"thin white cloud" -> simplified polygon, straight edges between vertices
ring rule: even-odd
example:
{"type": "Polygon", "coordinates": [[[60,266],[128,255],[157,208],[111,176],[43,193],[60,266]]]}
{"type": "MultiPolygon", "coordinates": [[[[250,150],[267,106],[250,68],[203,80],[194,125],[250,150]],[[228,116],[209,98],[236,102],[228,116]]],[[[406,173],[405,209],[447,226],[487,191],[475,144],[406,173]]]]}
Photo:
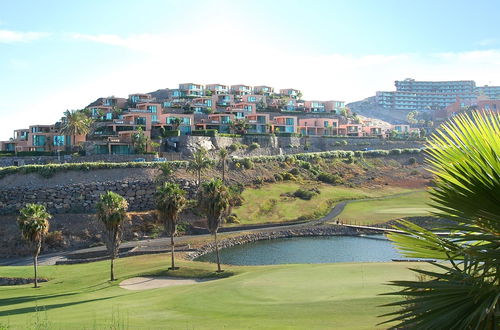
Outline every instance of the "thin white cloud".
{"type": "Polygon", "coordinates": [[[499,39],[491,38],[487,39],[479,40],[478,45],[485,47],[488,46],[491,46],[498,45],[499,41],[499,39]]]}
{"type": "Polygon", "coordinates": [[[8,43],[23,42],[27,42],[41,39],[49,36],[50,34],[49,33],[41,32],[21,32],[9,30],[0,30],[0,43],[8,43]]]}

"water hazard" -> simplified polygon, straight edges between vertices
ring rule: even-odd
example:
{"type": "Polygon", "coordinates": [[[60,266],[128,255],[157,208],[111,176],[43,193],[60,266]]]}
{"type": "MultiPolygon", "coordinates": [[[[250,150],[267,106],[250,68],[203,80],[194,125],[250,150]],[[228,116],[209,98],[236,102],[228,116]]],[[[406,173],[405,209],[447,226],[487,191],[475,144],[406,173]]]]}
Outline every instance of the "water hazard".
{"type": "MultiPolygon", "coordinates": [[[[221,261],[226,264],[239,265],[264,265],[298,263],[324,263],[347,262],[381,262],[388,261],[402,257],[389,241],[382,235],[372,235],[368,236],[340,236],[318,237],[303,237],[279,239],[261,241],[228,248],[220,250],[221,261]]],[[[215,252],[198,257],[196,260],[215,262],[215,252]]]]}

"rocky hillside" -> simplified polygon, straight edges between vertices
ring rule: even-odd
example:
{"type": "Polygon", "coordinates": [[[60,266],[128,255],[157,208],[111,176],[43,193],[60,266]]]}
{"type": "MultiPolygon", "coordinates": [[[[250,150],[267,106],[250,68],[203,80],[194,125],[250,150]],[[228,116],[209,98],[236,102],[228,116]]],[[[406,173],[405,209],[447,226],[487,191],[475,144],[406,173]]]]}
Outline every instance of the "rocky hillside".
{"type": "Polygon", "coordinates": [[[351,109],[351,111],[359,115],[363,116],[382,120],[388,122],[392,124],[402,124],[406,122],[407,111],[388,110],[377,105],[375,101],[375,96],[372,96],[365,99],[347,104],[347,107],[351,109]]]}

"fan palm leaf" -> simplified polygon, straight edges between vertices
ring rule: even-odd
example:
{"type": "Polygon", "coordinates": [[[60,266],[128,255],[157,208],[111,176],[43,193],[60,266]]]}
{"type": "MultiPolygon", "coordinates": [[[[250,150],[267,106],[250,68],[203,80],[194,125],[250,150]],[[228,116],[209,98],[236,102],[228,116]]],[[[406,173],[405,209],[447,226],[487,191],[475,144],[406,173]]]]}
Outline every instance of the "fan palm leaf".
{"type": "Polygon", "coordinates": [[[449,233],[440,236],[430,231],[406,221],[400,221],[398,227],[406,234],[390,233],[390,238],[402,253],[409,257],[442,259],[445,263],[433,264],[438,267],[437,271],[412,270],[430,279],[419,281],[392,281],[391,285],[404,288],[399,291],[388,293],[388,295],[400,295],[407,298],[387,306],[402,306],[398,311],[384,315],[394,317],[386,322],[399,321],[398,327],[413,327],[421,329],[496,329],[500,324],[500,260],[500,113],[484,111],[460,115],[443,125],[430,139],[427,150],[429,169],[435,176],[435,186],[430,190],[431,204],[436,210],[433,214],[451,220],[450,224],[442,228],[449,233]]]}

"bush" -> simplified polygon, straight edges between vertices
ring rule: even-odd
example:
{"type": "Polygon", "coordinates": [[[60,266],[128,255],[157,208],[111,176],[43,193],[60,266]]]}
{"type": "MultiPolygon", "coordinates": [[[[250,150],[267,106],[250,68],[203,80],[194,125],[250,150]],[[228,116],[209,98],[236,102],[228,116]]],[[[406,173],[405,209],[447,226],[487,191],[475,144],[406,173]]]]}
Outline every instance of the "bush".
{"type": "Polygon", "coordinates": [[[338,175],[337,174],[333,174],[322,172],[317,177],[318,180],[326,183],[333,184],[339,184],[343,182],[342,178],[338,175]]]}
{"type": "Polygon", "coordinates": [[[304,200],[309,200],[311,199],[319,193],[319,190],[315,189],[307,190],[302,188],[298,188],[293,194],[293,196],[304,200]]]}
{"type": "Polygon", "coordinates": [[[48,232],[44,238],[45,242],[45,243],[48,247],[53,248],[63,247],[65,242],[64,237],[61,231],[54,231],[52,232],[48,232]]]}
{"type": "Polygon", "coordinates": [[[234,152],[240,149],[244,149],[246,146],[240,143],[236,142],[232,143],[228,148],[228,149],[230,152],[234,152]]]}
{"type": "Polygon", "coordinates": [[[402,151],[401,149],[393,149],[389,151],[389,154],[392,155],[401,155],[402,151]]]}
{"type": "Polygon", "coordinates": [[[281,173],[278,173],[274,174],[274,177],[275,181],[283,181],[284,179],[282,174],[281,173]]]}
{"type": "Polygon", "coordinates": [[[282,180],[296,181],[298,179],[292,174],[287,172],[283,172],[282,174],[281,172],[282,178],[282,180]]]}
{"type": "Polygon", "coordinates": [[[233,224],[239,224],[240,222],[236,215],[234,214],[232,214],[227,217],[226,218],[226,223],[233,224]]]}
{"type": "Polygon", "coordinates": [[[418,162],[417,161],[415,157],[410,157],[408,160],[408,164],[410,165],[414,165],[418,162]]]}
{"type": "Polygon", "coordinates": [[[296,176],[300,174],[299,170],[297,168],[293,168],[288,172],[296,176]]]}
{"type": "Polygon", "coordinates": [[[260,145],[258,143],[254,142],[250,144],[248,148],[250,150],[252,150],[260,148],[260,145]]]}

